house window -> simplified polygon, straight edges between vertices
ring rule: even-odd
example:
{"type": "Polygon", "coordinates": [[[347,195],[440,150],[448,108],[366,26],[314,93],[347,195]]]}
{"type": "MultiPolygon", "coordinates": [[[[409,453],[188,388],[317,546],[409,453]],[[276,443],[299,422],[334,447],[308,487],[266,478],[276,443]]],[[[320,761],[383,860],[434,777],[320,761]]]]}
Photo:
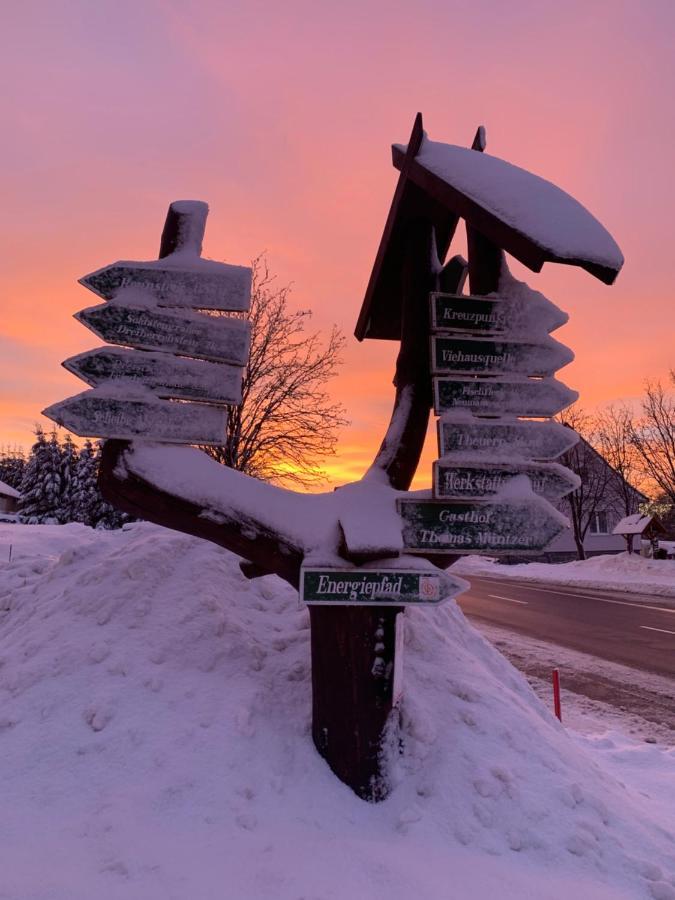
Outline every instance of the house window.
{"type": "Polygon", "coordinates": [[[606,534],[609,532],[607,511],[601,511],[594,513],[590,523],[590,532],[593,534],[606,534]]]}

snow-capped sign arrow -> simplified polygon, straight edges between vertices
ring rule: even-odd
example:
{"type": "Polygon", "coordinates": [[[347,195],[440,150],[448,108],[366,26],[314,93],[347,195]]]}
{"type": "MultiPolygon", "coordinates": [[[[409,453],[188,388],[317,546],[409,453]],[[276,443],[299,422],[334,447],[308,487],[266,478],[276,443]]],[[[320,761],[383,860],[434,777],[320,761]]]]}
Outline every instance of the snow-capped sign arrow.
{"type": "Polygon", "coordinates": [[[89,384],[95,387],[109,380],[127,380],[133,389],[133,384],[141,384],[153,391],[160,397],[235,405],[241,402],[242,372],[241,367],[160,353],[135,350],[118,347],[103,347],[71,357],[63,362],[63,366],[89,384]]]}
{"type": "Polygon", "coordinates": [[[438,423],[439,456],[454,454],[463,456],[468,454],[485,459],[503,458],[507,455],[511,458],[549,460],[555,459],[574,446],[580,440],[573,430],[553,421],[520,421],[515,419],[482,420],[462,413],[455,415],[448,412],[438,423]]]}
{"type": "Polygon", "coordinates": [[[529,479],[533,492],[550,501],[557,500],[579,487],[579,478],[568,469],[555,463],[515,462],[505,462],[483,463],[467,461],[463,463],[442,458],[433,464],[433,473],[434,497],[439,498],[472,498],[487,497],[498,493],[516,476],[525,476],[529,479]]]}
{"type": "Polygon", "coordinates": [[[185,307],[229,311],[245,311],[250,307],[251,271],[248,267],[228,265],[198,258],[180,264],[169,258],[151,262],[120,261],[93,272],[80,279],[80,283],[102,298],[110,301],[120,290],[132,289],[152,296],[160,306],[185,307]]]}
{"type": "Polygon", "coordinates": [[[469,586],[467,582],[442,572],[379,567],[375,568],[362,568],[302,567],[300,582],[300,597],[306,604],[337,605],[396,606],[430,604],[438,604],[467,590],[469,586]]]}
{"type": "Polygon", "coordinates": [[[498,374],[520,374],[534,376],[546,376],[551,375],[574,359],[574,354],[567,347],[547,335],[538,341],[505,339],[500,337],[493,338],[439,335],[432,337],[432,372],[439,374],[445,373],[498,374]]]}
{"type": "Polygon", "coordinates": [[[227,411],[221,408],[194,403],[175,403],[155,398],[147,391],[147,396],[131,398],[118,396],[110,388],[87,391],[44,409],[43,414],[79,436],[86,437],[112,437],[130,439],[138,438],[170,443],[191,444],[220,444],[224,442],[228,418],[227,411]]]}
{"type": "Polygon", "coordinates": [[[114,302],[87,308],[75,314],[75,318],[108,343],[124,345],[146,350],[163,350],[171,353],[244,366],[248,358],[250,329],[249,323],[239,319],[223,317],[211,317],[194,312],[177,313],[166,309],[132,305],[114,302]]]}
{"type": "Polygon", "coordinates": [[[502,501],[485,501],[397,500],[397,507],[403,522],[403,540],[407,553],[423,553],[435,550],[478,553],[529,553],[543,550],[550,542],[568,526],[566,519],[546,501],[538,497],[526,500],[502,501]]]}
{"type": "Polygon", "coordinates": [[[464,331],[488,334],[530,334],[534,332],[550,332],[568,322],[568,315],[540,293],[532,290],[527,297],[490,297],[437,293],[431,293],[431,309],[432,329],[437,332],[446,331],[464,331]]]}
{"type": "Polygon", "coordinates": [[[463,409],[479,415],[512,415],[528,417],[546,417],[554,415],[578,399],[578,393],[553,378],[536,379],[520,378],[479,379],[454,377],[450,378],[433,378],[435,410],[438,415],[451,410],[463,409]]]}

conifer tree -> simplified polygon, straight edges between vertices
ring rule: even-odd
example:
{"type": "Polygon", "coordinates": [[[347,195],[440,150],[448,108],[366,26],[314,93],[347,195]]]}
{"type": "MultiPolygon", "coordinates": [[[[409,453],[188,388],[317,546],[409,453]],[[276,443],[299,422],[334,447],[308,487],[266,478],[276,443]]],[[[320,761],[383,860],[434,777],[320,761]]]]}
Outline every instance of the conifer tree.
{"type": "Polygon", "coordinates": [[[74,499],[77,492],[77,467],[78,455],[77,450],[70,434],[67,434],[62,445],[59,449],[59,465],[60,481],[59,498],[56,513],[56,517],[61,525],[75,520],[74,509],[74,499]]]}
{"type": "Polygon", "coordinates": [[[95,451],[91,441],[87,439],[79,452],[76,469],[72,505],[72,515],[74,520],[90,526],[94,526],[98,502],[97,475],[97,467],[95,451]]]}
{"type": "Polygon", "coordinates": [[[38,524],[54,516],[58,500],[60,483],[58,441],[54,431],[49,442],[40,426],[35,427],[36,440],[32,447],[20,488],[21,498],[19,502],[19,512],[22,518],[30,524],[38,524]]]}
{"type": "Polygon", "coordinates": [[[19,447],[15,446],[13,448],[5,447],[0,448],[0,481],[19,491],[25,468],[26,462],[23,451],[19,447]]]}

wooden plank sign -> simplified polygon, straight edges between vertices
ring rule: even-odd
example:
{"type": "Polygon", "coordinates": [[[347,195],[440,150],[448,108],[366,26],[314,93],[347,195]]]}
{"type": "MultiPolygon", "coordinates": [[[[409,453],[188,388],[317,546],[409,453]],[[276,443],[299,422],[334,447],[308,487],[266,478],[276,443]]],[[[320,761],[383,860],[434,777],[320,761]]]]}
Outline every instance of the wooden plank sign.
{"type": "Polygon", "coordinates": [[[507,340],[503,338],[475,338],[463,336],[433,336],[431,341],[432,373],[502,374],[541,376],[551,375],[574,359],[574,353],[559,342],[545,335],[538,341],[526,340],[507,340]]]}
{"type": "Polygon", "coordinates": [[[537,291],[531,291],[527,297],[519,298],[482,297],[478,296],[441,293],[431,293],[431,309],[432,329],[436,331],[463,331],[486,334],[529,334],[536,330],[542,333],[550,332],[568,322],[568,315],[537,291]]]}
{"type": "Polygon", "coordinates": [[[482,420],[474,417],[467,419],[464,413],[460,413],[461,417],[453,418],[453,413],[447,413],[438,423],[439,456],[444,456],[452,454],[471,454],[492,459],[507,451],[509,455],[529,459],[553,460],[578,443],[579,437],[573,430],[553,421],[532,421],[513,419],[482,420]]]}
{"type": "Polygon", "coordinates": [[[109,380],[124,380],[132,384],[139,383],[153,391],[160,397],[216,403],[237,404],[241,402],[242,373],[241,367],[160,353],[135,350],[118,347],[103,347],[71,357],[63,362],[63,366],[89,384],[95,387],[109,380]]]}
{"type": "Polygon", "coordinates": [[[541,551],[567,526],[565,518],[545,500],[538,498],[524,500],[504,501],[485,501],[397,500],[397,507],[403,522],[403,540],[407,553],[422,553],[431,550],[492,554],[503,553],[514,554],[541,551]]]}
{"type": "Polygon", "coordinates": [[[493,379],[462,378],[458,377],[447,378],[435,377],[434,382],[434,407],[437,414],[455,410],[466,410],[478,415],[511,415],[531,417],[549,417],[559,412],[578,398],[578,394],[554,378],[547,378],[538,380],[518,377],[493,379]]]}
{"type": "Polygon", "coordinates": [[[84,437],[112,437],[132,440],[138,438],[172,443],[217,445],[224,443],[228,417],[227,411],[221,408],[193,403],[172,402],[155,398],[148,392],[147,396],[131,398],[118,397],[105,390],[93,389],[52,405],[42,413],[77,435],[84,437]]]}
{"type": "Polygon", "coordinates": [[[306,604],[328,605],[397,606],[427,604],[438,604],[467,590],[469,586],[467,582],[442,572],[385,568],[369,569],[359,568],[303,567],[301,571],[300,596],[306,604]]]}
{"type": "Polygon", "coordinates": [[[251,281],[251,268],[220,263],[197,258],[188,265],[172,262],[170,257],[159,261],[146,263],[120,261],[95,271],[79,279],[80,283],[105,300],[111,300],[120,290],[131,289],[138,290],[154,298],[158,305],[230,311],[246,311],[250,305],[251,281]]]}
{"type": "Polygon", "coordinates": [[[435,498],[472,498],[487,497],[499,493],[515,476],[525,476],[529,479],[533,492],[550,501],[559,499],[577,488],[580,482],[579,478],[568,469],[555,463],[479,462],[458,462],[449,458],[442,458],[433,464],[433,489],[435,498]]]}
{"type": "Polygon", "coordinates": [[[139,305],[111,303],[87,308],[75,314],[75,318],[108,343],[124,345],[146,350],[161,350],[177,354],[244,366],[248,357],[250,334],[250,324],[246,321],[229,317],[211,317],[194,312],[177,313],[172,311],[139,305]]]}

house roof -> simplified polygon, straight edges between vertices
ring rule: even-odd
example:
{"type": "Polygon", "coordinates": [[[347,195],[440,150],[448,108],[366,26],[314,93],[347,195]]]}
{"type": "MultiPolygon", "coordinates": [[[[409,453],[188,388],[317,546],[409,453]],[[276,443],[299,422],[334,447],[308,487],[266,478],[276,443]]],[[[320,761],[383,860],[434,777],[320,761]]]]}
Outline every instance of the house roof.
{"type": "Polygon", "coordinates": [[[618,535],[632,535],[642,534],[653,525],[653,530],[666,534],[666,530],[656,515],[644,515],[637,513],[625,517],[618,522],[612,533],[618,535]]]}
{"type": "Polygon", "coordinates": [[[422,129],[422,114],[418,114],[408,146],[393,145],[393,165],[401,172],[355,332],[357,338],[400,339],[402,249],[407,227],[422,218],[435,226],[439,260],[444,258],[460,217],[495,244],[508,252],[537,273],[547,261],[580,266],[605,283],[612,284],[623,264],[623,255],[609,232],[575,199],[548,181],[496,157],[483,153],[484,139],[475,140],[471,149],[430,141],[422,129]]]}
{"type": "Polygon", "coordinates": [[[12,487],[1,481],[0,482],[0,496],[10,497],[15,499],[19,499],[21,495],[17,490],[12,487]]]}

